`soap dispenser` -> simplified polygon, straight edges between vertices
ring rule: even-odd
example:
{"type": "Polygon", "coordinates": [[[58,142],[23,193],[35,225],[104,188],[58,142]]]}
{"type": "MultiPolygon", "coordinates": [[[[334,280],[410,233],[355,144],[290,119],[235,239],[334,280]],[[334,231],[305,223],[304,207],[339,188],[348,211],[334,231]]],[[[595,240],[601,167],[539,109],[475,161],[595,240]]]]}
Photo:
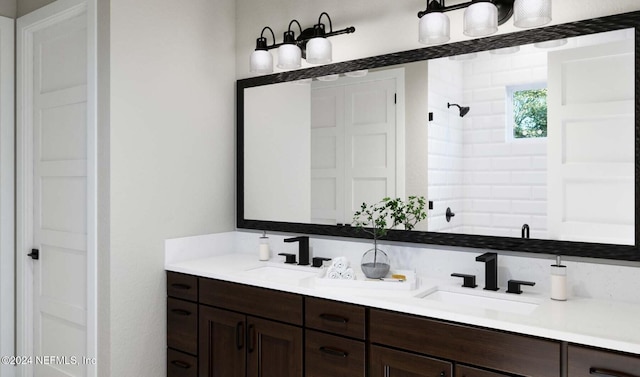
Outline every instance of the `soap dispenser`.
{"type": "Polygon", "coordinates": [[[268,261],[270,258],[270,252],[269,239],[266,235],[266,231],[264,231],[262,236],[259,239],[259,260],[262,261],[268,261]]]}
{"type": "Polygon", "coordinates": [[[551,299],[559,301],[567,301],[567,267],[561,264],[561,256],[556,256],[556,264],[551,265],[551,299]]]}

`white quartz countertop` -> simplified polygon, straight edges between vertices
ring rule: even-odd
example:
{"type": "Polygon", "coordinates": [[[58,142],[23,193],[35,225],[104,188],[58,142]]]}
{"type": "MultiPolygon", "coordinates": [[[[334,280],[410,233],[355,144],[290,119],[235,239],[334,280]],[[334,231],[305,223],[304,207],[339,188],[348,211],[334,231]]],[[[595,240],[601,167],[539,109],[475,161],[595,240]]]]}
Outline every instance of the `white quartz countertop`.
{"type": "Polygon", "coordinates": [[[500,292],[485,292],[479,287],[474,289],[462,288],[447,281],[418,277],[418,288],[411,290],[379,289],[374,285],[370,288],[351,288],[348,282],[342,282],[338,285],[327,285],[319,278],[323,270],[310,267],[301,268],[318,275],[299,279],[281,279],[247,273],[247,271],[266,266],[278,268],[284,264],[280,262],[261,262],[252,254],[231,253],[223,255],[166,263],[165,270],[227,281],[350,303],[483,327],[626,352],[640,354],[640,304],[595,299],[571,298],[567,301],[555,301],[543,296],[524,293],[520,295],[506,294],[502,288],[500,292]],[[531,310],[520,311],[502,310],[498,307],[485,307],[424,299],[425,295],[437,289],[454,292],[535,303],[531,310]]]}

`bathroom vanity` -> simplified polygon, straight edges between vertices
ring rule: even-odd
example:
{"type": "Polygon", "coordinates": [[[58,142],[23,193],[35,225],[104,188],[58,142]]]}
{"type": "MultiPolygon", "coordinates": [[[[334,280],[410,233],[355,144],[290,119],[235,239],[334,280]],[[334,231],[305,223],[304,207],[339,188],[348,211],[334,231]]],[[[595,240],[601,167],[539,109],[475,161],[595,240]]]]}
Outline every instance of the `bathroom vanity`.
{"type": "MultiPolygon", "coordinates": [[[[289,281],[248,278],[244,271],[271,265],[256,263],[252,255],[231,254],[167,265],[167,364],[168,376],[377,376],[464,376],[469,377],[508,376],[562,377],[595,376],[638,376],[640,369],[640,345],[624,339],[624,324],[608,324],[599,329],[593,325],[608,316],[607,310],[625,309],[630,319],[640,313],[640,305],[617,305],[593,300],[573,300],[566,302],[542,302],[532,315],[507,314],[489,310],[465,312],[465,308],[441,310],[413,297],[421,290],[409,292],[390,292],[329,288],[315,283],[316,276],[289,281]],[[571,334],[569,329],[581,327],[582,333],[571,334]],[[587,346],[577,341],[585,341],[599,346],[587,346]]],[[[639,330],[630,328],[628,334],[632,339],[639,330]]]]}

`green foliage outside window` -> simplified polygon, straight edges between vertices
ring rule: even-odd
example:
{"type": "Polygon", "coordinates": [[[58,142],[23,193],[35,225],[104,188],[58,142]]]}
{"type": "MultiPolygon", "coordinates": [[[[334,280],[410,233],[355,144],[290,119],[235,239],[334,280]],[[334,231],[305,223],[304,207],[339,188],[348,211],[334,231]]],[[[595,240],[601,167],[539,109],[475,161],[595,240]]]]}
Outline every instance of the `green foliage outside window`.
{"type": "Polygon", "coordinates": [[[513,92],[514,134],[514,138],[542,138],[547,136],[547,88],[541,89],[523,90],[513,92]]]}

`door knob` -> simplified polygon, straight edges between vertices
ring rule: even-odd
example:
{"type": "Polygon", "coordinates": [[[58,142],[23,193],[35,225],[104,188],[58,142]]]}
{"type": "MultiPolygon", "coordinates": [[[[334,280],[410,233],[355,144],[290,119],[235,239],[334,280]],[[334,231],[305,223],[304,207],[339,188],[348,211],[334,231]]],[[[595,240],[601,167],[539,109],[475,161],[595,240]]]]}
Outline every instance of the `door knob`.
{"type": "Polygon", "coordinates": [[[38,260],[39,258],[39,250],[37,249],[32,249],[30,253],[28,254],[26,254],[34,260],[38,260]]]}

